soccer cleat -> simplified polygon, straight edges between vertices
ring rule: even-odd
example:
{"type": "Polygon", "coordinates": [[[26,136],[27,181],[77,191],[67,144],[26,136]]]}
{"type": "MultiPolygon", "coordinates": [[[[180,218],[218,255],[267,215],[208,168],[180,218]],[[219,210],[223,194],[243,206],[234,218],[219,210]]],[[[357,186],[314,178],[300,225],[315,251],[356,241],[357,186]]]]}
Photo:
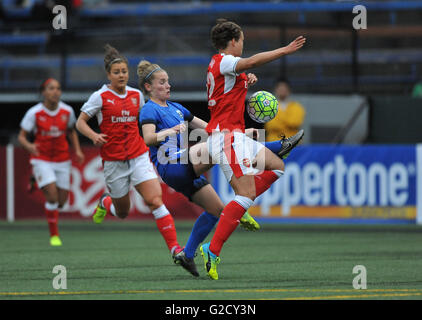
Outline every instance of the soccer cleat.
{"type": "Polygon", "coordinates": [[[217,266],[220,262],[220,258],[218,257],[209,250],[210,243],[206,243],[200,247],[201,254],[203,258],[205,267],[205,269],[209,277],[214,280],[218,280],[217,266]]]}
{"type": "Polygon", "coordinates": [[[55,235],[50,237],[50,245],[53,246],[62,246],[62,243],[60,238],[58,237],[60,236],[55,235]]]}
{"type": "Polygon", "coordinates": [[[281,159],[286,159],[289,154],[294,147],[300,142],[304,135],[304,131],[302,128],[299,132],[292,136],[288,138],[283,138],[280,140],[282,144],[282,147],[278,155],[281,159]]]}
{"type": "Polygon", "coordinates": [[[260,226],[248,212],[246,211],[245,213],[240,220],[240,226],[245,229],[251,231],[256,231],[260,229],[260,226]]]}
{"type": "Polygon", "coordinates": [[[176,254],[175,254],[173,258],[175,263],[182,266],[182,267],[194,276],[197,277],[199,277],[199,273],[198,272],[193,258],[187,258],[183,249],[181,251],[176,254]]]}
{"type": "Polygon", "coordinates": [[[102,223],[107,213],[107,211],[105,207],[103,206],[103,202],[102,202],[105,197],[109,196],[109,194],[108,193],[104,193],[100,198],[98,203],[95,209],[93,216],[93,221],[98,224],[102,223]]]}
{"type": "Polygon", "coordinates": [[[32,175],[31,174],[29,181],[27,189],[28,192],[30,193],[34,192],[37,188],[37,183],[34,176],[32,175]]]}
{"type": "Polygon", "coordinates": [[[173,261],[175,264],[179,264],[177,260],[176,262],[175,256],[184,250],[184,247],[180,247],[178,244],[177,246],[173,247],[171,251],[172,256],[173,260],[173,261]]]}

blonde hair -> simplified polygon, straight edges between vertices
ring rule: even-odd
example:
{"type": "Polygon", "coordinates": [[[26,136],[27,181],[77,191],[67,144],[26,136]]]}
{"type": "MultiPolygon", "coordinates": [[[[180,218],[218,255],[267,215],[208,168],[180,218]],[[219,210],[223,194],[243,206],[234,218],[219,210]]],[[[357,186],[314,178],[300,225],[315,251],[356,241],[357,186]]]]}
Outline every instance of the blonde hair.
{"type": "Polygon", "coordinates": [[[143,61],[140,61],[137,67],[138,83],[139,88],[141,89],[144,94],[148,94],[148,93],[145,88],[145,83],[147,83],[151,84],[152,79],[153,81],[154,73],[159,70],[162,70],[160,66],[157,64],[153,64],[150,62],[146,60],[141,60],[143,61]]]}

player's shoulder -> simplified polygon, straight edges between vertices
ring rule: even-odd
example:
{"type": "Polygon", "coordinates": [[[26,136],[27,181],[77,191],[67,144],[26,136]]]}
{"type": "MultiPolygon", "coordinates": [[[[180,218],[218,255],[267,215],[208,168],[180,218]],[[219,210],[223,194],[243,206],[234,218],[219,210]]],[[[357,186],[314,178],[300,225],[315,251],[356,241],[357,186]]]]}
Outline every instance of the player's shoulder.
{"type": "Polygon", "coordinates": [[[109,90],[108,87],[104,84],[101,88],[93,92],[89,97],[88,101],[92,102],[93,101],[98,101],[102,100],[103,95],[110,91],[109,90]]]}
{"type": "Polygon", "coordinates": [[[150,100],[149,100],[142,106],[141,110],[141,114],[145,114],[147,112],[153,112],[156,108],[156,104],[150,100]]]}
{"type": "Polygon", "coordinates": [[[34,115],[42,111],[43,111],[44,107],[43,109],[43,104],[40,102],[30,107],[26,112],[27,115],[34,115]]]}
{"type": "Polygon", "coordinates": [[[68,104],[62,101],[59,101],[59,108],[64,110],[68,112],[73,112],[73,108],[68,104]]]}
{"type": "Polygon", "coordinates": [[[130,92],[134,92],[132,91],[142,94],[141,90],[138,89],[130,86],[126,86],[126,91],[130,92]]]}
{"type": "Polygon", "coordinates": [[[171,105],[179,109],[183,108],[184,109],[185,109],[182,104],[179,103],[174,101],[167,101],[167,104],[170,105],[171,105]]]}
{"type": "Polygon", "coordinates": [[[159,106],[154,102],[150,100],[148,100],[143,106],[141,110],[141,111],[146,110],[154,110],[158,109],[159,106]]]}
{"type": "Polygon", "coordinates": [[[126,86],[126,91],[129,92],[133,92],[138,93],[140,97],[144,98],[142,91],[136,88],[130,87],[131,86],[126,86]]]}

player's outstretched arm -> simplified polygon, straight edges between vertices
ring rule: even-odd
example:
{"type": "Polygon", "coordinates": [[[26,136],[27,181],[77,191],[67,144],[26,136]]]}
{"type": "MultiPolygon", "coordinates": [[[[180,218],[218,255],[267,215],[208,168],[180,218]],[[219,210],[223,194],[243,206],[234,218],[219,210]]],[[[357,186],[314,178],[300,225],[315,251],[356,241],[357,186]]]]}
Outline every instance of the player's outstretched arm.
{"type": "Polygon", "coordinates": [[[271,51],[267,51],[259,53],[247,58],[241,58],[238,62],[236,66],[236,72],[241,73],[249,69],[257,67],[277,59],[284,55],[290,54],[295,52],[301,48],[302,48],[306,41],[306,38],[302,36],[299,36],[288,45],[271,51]]]}
{"type": "Polygon", "coordinates": [[[194,129],[205,129],[208,123],[205,121],[195,116],[194,116],[192,120],[192,121],[189,122],[189,128],[194,129]]]}

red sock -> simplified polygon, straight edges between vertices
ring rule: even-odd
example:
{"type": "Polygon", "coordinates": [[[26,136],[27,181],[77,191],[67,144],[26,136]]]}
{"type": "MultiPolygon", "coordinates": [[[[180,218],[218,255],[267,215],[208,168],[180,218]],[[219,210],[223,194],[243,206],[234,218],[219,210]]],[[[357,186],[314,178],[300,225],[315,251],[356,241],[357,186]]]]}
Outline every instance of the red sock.
{"type": "Polygon", "coordinates": [[[177,235],[175,226],[173,218],[170,213],[167,215],[161,218],[155,220],[158,228],[166,243],[171,253],[173,248],[174,249],[180,248],[180,246],[177,240],[177,235]]]}
{"type": "Polygon", "coordinates": [[[224,207],[223,211],[220,216],[218,224],[215,232],[212,238],[209,248],[211,252],[218,256],[219,256],[221,250],[223,245],[237,227],[239,223],[239,221],[246,211],[244,208],[235,201],[232,201],[224,207]]]}
{"type": "Polygon", "coordinates": [[[279,177],[272,171],[271,170],[267,170],[262,173],[254,176],[255,180],[256,196],[257,197],[267,190],[279,177]]]}
{"type": "Polygon", "coordinates": [[[47,220],[50,232],[50,236],[57,236],[59,235],[58,228],[58,217],[59,213],[58,210],[49,210],[45,209],[46,217],[47,215],[47,220]]]}
{"type": "Polygon", "coordinates": [[[108,196],[103,199],[102,203],[104,207],[107,211],[107,213],[111,214],[110,209],[112,204],[112,200],[110,196],[108,196]]]}

